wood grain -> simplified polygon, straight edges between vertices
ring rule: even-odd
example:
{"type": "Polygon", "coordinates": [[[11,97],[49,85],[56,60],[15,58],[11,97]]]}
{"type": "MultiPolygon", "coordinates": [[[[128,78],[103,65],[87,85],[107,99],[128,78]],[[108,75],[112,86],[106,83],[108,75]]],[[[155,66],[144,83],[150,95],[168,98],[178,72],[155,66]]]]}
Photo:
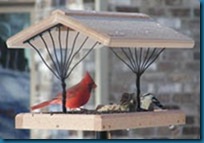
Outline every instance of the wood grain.
{"type": "Polygon", "coordinates": [[[123,113],[105,114],[67,114],[59,113],[61,114],[47,113],[22,113],[17,115],[15,119],[15,127],[19,129],[41,129],[72,130],[96,131],[104,131],[117,130],[128,129],[139,128],[156,127],[174,125],[180,125],[185,124],[185,115],[182,111],[178,110],[164,110],[166,111],[148,112],[123,113]]]}

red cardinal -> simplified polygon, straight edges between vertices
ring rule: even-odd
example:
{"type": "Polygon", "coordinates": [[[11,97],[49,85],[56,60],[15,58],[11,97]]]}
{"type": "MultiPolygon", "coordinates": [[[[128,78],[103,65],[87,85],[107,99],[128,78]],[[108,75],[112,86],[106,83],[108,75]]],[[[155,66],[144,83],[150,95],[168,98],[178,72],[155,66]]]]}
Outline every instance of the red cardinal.
{"type": "MultiPolygon", "coordinates": [[[[69,108],[77,108],[81,106],[82,106],[87,103],[89,99],[91,94],[90,94],[93,88],[96,88],[96,85],[92,78],[88,72],[87,71],[83,79],[77,84],[68,89],[67,88],[66,97],[66,107],[69,108]]],[[[32,110],[33,110],[37,109],[42,108],[51,104],[62,104],[62,93],[59,93],[56,97],[51,100],[47,101],[44,102],[37,105],[32,106],[31,109],[32,110]]]]}

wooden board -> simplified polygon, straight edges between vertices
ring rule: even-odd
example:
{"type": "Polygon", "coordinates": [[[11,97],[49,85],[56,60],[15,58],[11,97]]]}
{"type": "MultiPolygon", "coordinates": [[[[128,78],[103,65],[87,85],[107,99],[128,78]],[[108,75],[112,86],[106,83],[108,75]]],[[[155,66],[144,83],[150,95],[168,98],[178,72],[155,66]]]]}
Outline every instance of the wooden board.
{"type": "Polygon", "coordinates": [[[96,131],[104,131],[117,130],[128,129],[139,128],[156,127],[172,125],[180,125],[185,124],[185,115],[182,111],[176,110],[165,110],[167,111],[145,112],[125,113],[103,114],[64,114],[60,113],[56,114],[52,113],[21,113],[16,116],[15,121],[15,127],[18,129],[46,129],[67,130],[73,130],[96,131]]]}

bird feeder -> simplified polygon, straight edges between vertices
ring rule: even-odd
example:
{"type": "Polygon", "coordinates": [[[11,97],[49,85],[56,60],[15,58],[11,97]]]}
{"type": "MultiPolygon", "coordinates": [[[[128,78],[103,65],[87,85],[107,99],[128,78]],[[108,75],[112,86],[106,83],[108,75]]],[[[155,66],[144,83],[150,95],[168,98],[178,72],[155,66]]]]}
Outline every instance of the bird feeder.
{"type": "Polygon", "coordinates": [[[16,116],[15,124],[16,128],[23,129],[55,129],[92,131],[99,132],[101,138],[106,131],[136,128],[154,127],[185,124],[185,114],[179,110],[165,110],[150,112],[111,113],[107,114],[66,114],[65,100],[66,90],[65,78],[66,80],[74,70],[75,67],[95,48],[99,48],[102,46],[106,46],[132,71],[136,78],[136,98],[138,104],[135,111],[140,111],[140,78],[146,70],[158,57],[164,50],[166,48],[191,48],[195,45],[193,40],[175,31],[156,22],[146,14],[136,13],[97,12],[93,11],[73,11],[55,10],[49,17],[9,38],[7,44],[9,48],[34,48],[45,64],[55,76],[57,78],[61,81],[63,94],[62,107],[63,112],[59,114],[51,113],[21,113],[16,116]],[[74,66],[70,66],[75,56],[85,47],[89,47],[87,52],[82,57],[74,66]],[[41,55],[41,49],[45,48],[52,62],[52,66],[47,63],[46,59],[41,55]],[[125,55],[121,56],[118,53],[118,49],[125,55]],[[59,56],[56,53],[56,49],[60,50],[59,56]],[[71,51],[68,54],[68,49],[71,51]],[[126,57],[127,60],[122,59],[126,57]]]}

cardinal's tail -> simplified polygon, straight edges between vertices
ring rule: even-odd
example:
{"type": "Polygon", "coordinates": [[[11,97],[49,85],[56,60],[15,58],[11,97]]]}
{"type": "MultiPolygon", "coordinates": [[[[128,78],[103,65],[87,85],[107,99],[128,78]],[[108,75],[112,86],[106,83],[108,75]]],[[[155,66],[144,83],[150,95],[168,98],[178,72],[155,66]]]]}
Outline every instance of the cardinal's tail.
{"type": "Polygon", "coordinates": [[[31,107],[31,110],[33,110],[45,107],[46,106],[57,103],[57,99],[51,99],[53,100],[46,101],[39,104],[35,105],[31,107]]]}

